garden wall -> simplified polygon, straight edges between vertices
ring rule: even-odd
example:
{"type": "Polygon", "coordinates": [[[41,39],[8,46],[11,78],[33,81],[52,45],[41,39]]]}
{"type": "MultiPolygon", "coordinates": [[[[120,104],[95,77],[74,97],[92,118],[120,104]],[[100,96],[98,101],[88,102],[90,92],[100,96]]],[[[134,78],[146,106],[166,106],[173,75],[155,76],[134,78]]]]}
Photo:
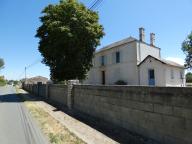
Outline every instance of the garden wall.
{"type": "MultiPolygon", "coordinates": [[[[64,85],[50,85],[47,87],[48,91],[47,96],[50,100],[62,103],[64,106],[68,105],[69,97],[72,105],[72,109],[89,115],[103,120],[128,130],[142,135],[146,137],[154,139],[164,144],[192,144],[192,88],[170,87],[155,87],[133,86],[106,86],[84,85],[74,85],[69,96],[68,86],[64,85]]],[[[33,87],[33,91],[38,88],[33,87]]]]}

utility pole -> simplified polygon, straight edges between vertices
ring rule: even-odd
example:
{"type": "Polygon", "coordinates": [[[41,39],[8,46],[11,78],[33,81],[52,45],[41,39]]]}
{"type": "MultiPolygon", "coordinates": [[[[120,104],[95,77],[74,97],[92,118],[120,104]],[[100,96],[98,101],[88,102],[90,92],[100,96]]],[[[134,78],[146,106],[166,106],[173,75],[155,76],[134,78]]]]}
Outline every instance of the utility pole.
{"type": "Polygon", "coordinates": [[[25,83],[26,85],[27,76],[26,78],[26,73],[27,67],[25,67],[25,83]]]}

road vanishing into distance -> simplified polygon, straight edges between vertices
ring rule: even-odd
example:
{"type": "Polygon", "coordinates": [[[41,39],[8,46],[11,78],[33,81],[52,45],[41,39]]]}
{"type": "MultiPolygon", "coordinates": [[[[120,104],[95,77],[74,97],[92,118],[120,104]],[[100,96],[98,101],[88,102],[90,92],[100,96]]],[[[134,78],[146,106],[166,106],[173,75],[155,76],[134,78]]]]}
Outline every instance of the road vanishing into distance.
{"type": "Polygon", "coordinates": [[[47,140],[41,132],[40,129],[30,116],[29,113],[17,95],[16,92],[15,88],[11,86],[6,86],[4,87],[0,87],[0,144],[48,144],[47,140]]]}

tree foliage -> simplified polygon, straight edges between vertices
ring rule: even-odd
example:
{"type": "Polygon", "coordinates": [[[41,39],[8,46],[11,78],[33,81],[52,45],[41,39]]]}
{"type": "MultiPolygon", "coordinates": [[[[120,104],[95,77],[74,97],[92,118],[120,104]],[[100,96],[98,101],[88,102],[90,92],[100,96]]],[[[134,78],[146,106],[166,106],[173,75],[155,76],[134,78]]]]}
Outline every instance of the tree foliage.
{"type": "Polygon", "coordinates": [[[4,61],[1,57],[0,60],[0,70],[4,68],[4,61]]]}
{"type": "Polygon", "coordinates": [[[192,73],[190,72],[189,71],[186,75],[186,82],[188,83],[192,83],[192,73]]]}
{"type": "Polygon", "coordinates": [[[59,4],[55,5],[50,5],[46,7],[43,11],[43,15],[40,19],[42,24],[37,31],[36,37],[40,38],[39,46],[39,50],[43,58],[43,63],[50,67],[51,75],[52,80],[60,81],[72,79],[84,79],[87,73],[92,65],[92,59],[96,48],[100,43],[100,39],[104,36],[103,27],[99,24],[99,20],[98,13],[92,11],[88,9],[81,3],[76,0],[62,0],[59,4]]]}
{"type": "Polygon", "coordinates": [[[192,68],[192,31],[187,37],[187,38],[182,44],[182,49],[185,54],[186,54],[185,63],[186,68],[192,68]]]}
{"type": "Polygon", "coordinates": [[[4,76],[0,76],[0,86],[2,86],[6,85],[6,79],[5,81],[4,76]]]}

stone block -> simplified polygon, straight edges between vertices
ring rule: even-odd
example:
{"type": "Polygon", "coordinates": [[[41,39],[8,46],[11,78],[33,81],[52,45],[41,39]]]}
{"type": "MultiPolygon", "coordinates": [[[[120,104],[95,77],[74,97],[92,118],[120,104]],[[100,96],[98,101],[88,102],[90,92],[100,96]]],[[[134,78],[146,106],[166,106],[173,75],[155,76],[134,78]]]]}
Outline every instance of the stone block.
{"type": "Polygon", "coordinates": [[[151,122],[151,124],[157,123],[158,124],[163,124],[163,115],[161,114],[149,112],[145,112],[145,119],[146,119],[151,122]]]}
{"type": "Polygon", "coordinates": [[[185,129],[185,118],[175,117],[173,116],[163,115],[163,123],[165,131],[166,131],[166,129],[171,128],[174,129],[172,128],[177,129],[185,129]]]}
{"type": "Polygon", "coordinates": [[[191,119],[192,121],[192,109],[190,109],[179,107],[175,107],[173,108],[174,114],[174,115],[179,117],[183,117],[187,119],[191,119]]]}
{"type": "Polygon", "coordinates": [[[163,114],[172,115],[173,113],[173,107],[171,106],[164,105],[158,104],[154,104],[154,111],[155,113],[159,113],[163,114]]]}
{"type": "Polygon", "coordinates": [[[185,126],[185,129],[190,130],[192,130],[192,120],[185,120],[185,124],[184,122],[185,126]]]}

